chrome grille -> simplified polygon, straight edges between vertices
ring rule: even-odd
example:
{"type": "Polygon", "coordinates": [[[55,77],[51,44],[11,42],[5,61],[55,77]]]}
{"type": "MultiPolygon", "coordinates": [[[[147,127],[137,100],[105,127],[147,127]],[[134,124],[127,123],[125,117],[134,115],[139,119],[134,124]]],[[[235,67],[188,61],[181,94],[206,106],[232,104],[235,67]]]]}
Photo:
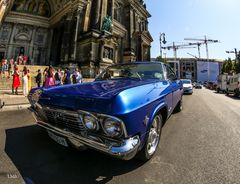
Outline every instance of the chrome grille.
{"type": "Polygon", "coordinates": [[[76,133],[80,133],[80,132],[85,130],[85,129],[82,123],[80,115],[77,113],[76,112],[56,109],[51,109],[47,108],[49,109],[44,109],[44,111],[49,123],[57,127],[62,129],[66,129],[72,132],[76,133]]]}

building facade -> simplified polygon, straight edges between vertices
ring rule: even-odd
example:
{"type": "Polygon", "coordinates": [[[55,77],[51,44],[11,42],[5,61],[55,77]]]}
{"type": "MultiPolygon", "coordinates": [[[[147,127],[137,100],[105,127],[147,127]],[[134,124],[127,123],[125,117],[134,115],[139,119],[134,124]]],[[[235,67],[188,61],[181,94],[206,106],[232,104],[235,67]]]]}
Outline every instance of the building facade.
{"type": "Polygon", "coordinates": [[[25,55],[28,59],[28,63],[36,65],[69,65],[70,63],[79,65],[82,69],[85,76],[94,76],[97,68],[98,70],[114,63],[119,63],[128,62],[136,60],[150,60],[150,51],[152,38],[148,30],[148,19],[150,15],[143,0],[16,0],[9,1],[10,9],[5,16],[4,20],[0,28],[0,57],[11,58],[16,58],[20,55],[25,55]]]}
{"type": "Polygon", "coordinates": [[[210,74],[215,73],[213,72],[220,73],[221,73],[223,62],[222,60],[211,59],[207,60],[205,59],[186,58],[179,58],[176,60],[173,58],[166,58],[167,61],[177,74],[178,76],[178,78],[185,79],[190,79],[193,81],[198,81],[199,77],[200,77],[198,74],[201,69],[200,66],[202,66],[198,63],[205,63],[205,66],[208,67],[208,62],[209,60],[210,65],[211,68],[213,64],[213,63],[218,65],[218,71],[214,71],[216,70],[210,68],[210,74]]]}

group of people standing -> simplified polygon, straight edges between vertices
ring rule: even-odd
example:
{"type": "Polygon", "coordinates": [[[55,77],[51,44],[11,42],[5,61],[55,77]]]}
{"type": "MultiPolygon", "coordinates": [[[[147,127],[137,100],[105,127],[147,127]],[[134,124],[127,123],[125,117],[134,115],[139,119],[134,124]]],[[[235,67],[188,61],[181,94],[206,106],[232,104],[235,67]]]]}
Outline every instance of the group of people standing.
{"type": "Polygon", "coordinates": [[[27,96],[32,87],[31,84],[31,75],[29,69],[28,70],[26,66],[25,65],[21,74],[20,73],[18,69],[18,66],[14,67],[13,77],[12,92],[12,93],[17,95],[18,93],[18,88],[19,88],[21,83],[20,80],[20,75],[22,75],[22,81],[23,95],[26,96],[27,96]]]}
{"type": "Polygon", "coordinates": [[[0,62],[0,77],[4,78],[8,77],[6,78],[10,78],[12,74],[14,66],[14,61],[15,60],[11,59],[9,61],[6,59],[2,59],[0,62]]]}
{"type": "Polygon", "coordinates": [[[36,77],[35,76],[36,82],[38,87],[45,86],[51,86],[62,85],[71,84],[82,83],[82,76],[81,72],[77,67],[75,70],[73,74],[72,75],[69,68],[64,69],[66,70],[61,69],[57,69],[55,72],[55,70],[51,65],[48,69],[47,67],[41,74],[41,70],[38,70],[38,73],[36,77]]]}
{"type": "MultiPolygon", "coordinates": [[[[38,72],[36,76],[35,77],[35,81],[37,85],[37,87],[46,86],[53,86],[60,85],[73,84],[82,83],[82,76],[81,72],[77,67],[75,70],[71,75],[71,73],[69,68],[64,69],[66,70],[60,69],[60,68],[55,71],[55,69],[51,66],[47,67],[42,73],[40,69],[36,72],[38,72]]],[[[12,75],[13,76],[12,91],[13,94],[18,94],[18,90],[20,86],[21,82],[20,78],[22,78],[22,82],[23,96],[27,96],[32,87],[32,83],[31,78],[32,80],[31,74],[27,66],[24,66],[23,71],[21,72],[19,71],[18,66],[14,66],[14,71],[12,75]]]]}

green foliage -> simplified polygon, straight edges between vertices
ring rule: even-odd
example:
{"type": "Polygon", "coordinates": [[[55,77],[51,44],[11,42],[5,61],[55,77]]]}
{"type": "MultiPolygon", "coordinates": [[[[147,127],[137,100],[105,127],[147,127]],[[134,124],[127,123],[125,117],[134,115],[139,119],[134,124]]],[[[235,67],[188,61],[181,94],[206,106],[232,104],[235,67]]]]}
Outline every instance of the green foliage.
{"type": "Polygon", "coordinates": [[[234,64],[234,72],[238,74],[239,72],[240,74],[240,61],[235,61],[234,64]]]}
{"type": "Polygon", "coordinates": [[[165,63],[167,62],[165,59],[160,56],[159,55],[156,59],[156,61],[159,61],[165,63]]]}
{"type": "Polygon", "coordinates": [[[234,70],[234,65],[231,59],[232,58],[228,58],[228,60],[225,60],[223,65],[222,72],[222,73],[226,73],[231,74],[234,70]]]}
{"type": "Polygon", "coordinates": [[[232,61],[229,57],[228,60],[225,60],[223,66],[223,67],[221,72],[224,73],[232,74],[233,73],[238,73],[236,74],[240,73],[240,61],[234,60],[232,61]]]}

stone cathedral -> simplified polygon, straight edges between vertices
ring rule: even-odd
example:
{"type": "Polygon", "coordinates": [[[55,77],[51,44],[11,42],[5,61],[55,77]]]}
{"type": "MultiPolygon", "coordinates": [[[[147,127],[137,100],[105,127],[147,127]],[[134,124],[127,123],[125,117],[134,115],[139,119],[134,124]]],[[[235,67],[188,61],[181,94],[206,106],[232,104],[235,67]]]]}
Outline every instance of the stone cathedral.
{"type": "Polygon", "coordinates": [[[15,59],[21,54],[28,57],[31,65],[50,65],[57,66],[62,65],[76,64],[81,67],[85,76],[93,76],[96,69],[100,69],[115,63],[121,63],[135,61],[150,61],[150,53],[151,43],[153,40],[148,30],[148,19],[150,15],[143,0],[13,0],[5,1],[5,9],[1,11],[4,7],[0,7],[0,14],[4,14],[1,22],[0,18],[0,58],[15,59]]]}

